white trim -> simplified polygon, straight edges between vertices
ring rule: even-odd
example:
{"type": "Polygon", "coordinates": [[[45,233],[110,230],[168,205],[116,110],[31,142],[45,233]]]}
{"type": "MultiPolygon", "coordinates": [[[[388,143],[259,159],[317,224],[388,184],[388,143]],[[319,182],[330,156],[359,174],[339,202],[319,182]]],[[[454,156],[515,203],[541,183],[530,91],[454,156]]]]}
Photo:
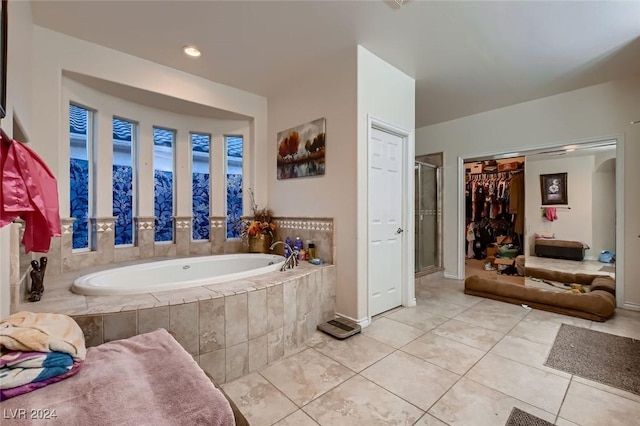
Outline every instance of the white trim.
{"type": "MultiPolygon", "coordinates": [[[[624,172],[625,142],[623,133],[606,136],[589,138],[536,146],[523,147],[514,153],[504,150],[489,152],[483,154],[463,155],[458,156],[458,180],[457,184],[458,198],[458,228],[457,237],[458,253],[456,279],[464,280],[465,276],[465,246],[460,247],[460,242],[464,241],[465,211],[464,185],[465,181],[464,170],[464,161],[468,160],[493,157],[498,155],[525,156],[549,149],[557,149],[567,145],[579,145],[610,141],[615,141],[616,145],[616,264],[616,292],[617,308],[635,304],[624,304],[624,241],[625,237],[624,232],[624,172]]],[[[445,272],[445,277],[451,277],[449,273],[445,272]]]]}
{"type": "Polygon", "coordinates": [[[338,317],[344,318],[354,322],[361,326],[361,328],[364,328],[371,324],[371,320],[369,317],[365,317],[361,319],[358,320],[343,314],[337,313],[336,311],[335,315],[338,317]]]}
{"type": "Polygon", "coordinates": [[[370,321],[370,300],[371,296],[368,276],[369,276],[371,263],[369,257],[368,247],[369,241],[369,195],[370,191],[369,184],[369,147],[372,129],[374,128],[397,135],[403,139],[403,173],[402,226],[404,233],[402,248],[402,264],[401,268],[402,274],[402,293],[401,300],[402,306],[411,307],[416,305],[415,292],[414,261],[414,225],[413,214],[415,201],[414,196],[414,189],[413,168],[415,161],[415,146],[413,132],[390,123],[371,115],[367,113],[366,165],[367,187],[365,207],[366,205],[367,217],[365,231],[365,238],[358,238],[358,251],[364,250],[367,267],[367,321],[370,321]]]}
{"type": "Polygon", "coordinates": [[[628,310],[636,311],[640,311],[640,304],[639,304],[628,302],[626,303],[625,303],[621,306],[617,306],[628,310]]]}
{"type": "Polygon", "coordinates": [[[445,271],[443,275],[445,279],[446,278],[449,279],[453,279],[457,280],[459,279],[457,274],[456,273],[452,273],[447,271],[445,271]]]}

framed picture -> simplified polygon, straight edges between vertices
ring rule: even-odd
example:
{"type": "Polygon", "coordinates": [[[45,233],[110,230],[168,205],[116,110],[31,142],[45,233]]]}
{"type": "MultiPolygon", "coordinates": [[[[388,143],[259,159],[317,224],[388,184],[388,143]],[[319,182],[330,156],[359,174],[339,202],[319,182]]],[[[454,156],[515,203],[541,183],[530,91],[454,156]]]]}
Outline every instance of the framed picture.
{"type": "Polygon", "coordinates": [[[564,205],[568,204],[567,173],[557,173],[555,174],[548,174],[540,175],[540,180],[542,199],[542,205],[564,205]]]}
{"type": "Polygon", "coordinates": [[[277,134],[277,180],[320,175],[324,175],[325,171],[325,144],[326,140],[325,135],[326,118],[322,118],[282,131],[277,134]]]}

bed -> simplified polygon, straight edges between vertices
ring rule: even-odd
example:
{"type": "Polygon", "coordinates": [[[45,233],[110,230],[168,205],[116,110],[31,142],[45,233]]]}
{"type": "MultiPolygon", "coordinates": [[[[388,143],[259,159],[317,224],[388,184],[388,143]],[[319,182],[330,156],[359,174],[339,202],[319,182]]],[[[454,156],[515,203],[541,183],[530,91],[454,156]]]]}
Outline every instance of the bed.
{"type": "Polygon", "coordinates": [[[535,243],[535,256],[542,257],[582,261],[584,258],[586,249],[590,249],[588,245],[579,241],[572,241],[556,239],[540,238],[536,238],[535,243]]]}
{"type": "Polygon", "coordinates": [[[47,424],[76,425],[201,425],[224,426],[248,424],[236,407],[211,381],[189,353],[163,328],[152,332],[117,341],[110,342],[88,349],[84,364],[78,373],[64,380],[2,402],[5,424],[42,424],[45,419],[47,424]]]}
{"type": "Polygon", "coordinates": [[[525,268],[526,277],[561,283],[573,283],[588,286],[588,293],[574,293],[567,291],[556,292],[551,286],[548,290],[509,282],[476,276],[466,277],[464,293],[519,305],[525,304],[529,307],[600,322],[604,322],[614,314],[616,308],[615,287],[615,280],[608,276],[584,274],[573,274],[536,268],[525,268]]]}

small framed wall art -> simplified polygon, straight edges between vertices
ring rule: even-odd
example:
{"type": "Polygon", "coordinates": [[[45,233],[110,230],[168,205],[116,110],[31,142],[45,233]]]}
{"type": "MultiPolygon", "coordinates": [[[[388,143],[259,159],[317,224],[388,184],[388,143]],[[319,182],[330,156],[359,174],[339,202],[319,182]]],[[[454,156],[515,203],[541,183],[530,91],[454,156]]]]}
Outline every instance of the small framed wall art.
{"type": "Polygon", "coordinates": [[[277,180],[320,175],[324,175],[325,171],[325,146],[326,140],[325,131],[326,121],[324,117],[316,120],[282,131],[277,134],[277,180]]]}
{"type": "Polygon", "coordinates": [[[542,205],[567,205],[568,203],[567,173],[557,173],[555,174],[548,174],[540,175],[540,180],[542,199],[542,205]]]}

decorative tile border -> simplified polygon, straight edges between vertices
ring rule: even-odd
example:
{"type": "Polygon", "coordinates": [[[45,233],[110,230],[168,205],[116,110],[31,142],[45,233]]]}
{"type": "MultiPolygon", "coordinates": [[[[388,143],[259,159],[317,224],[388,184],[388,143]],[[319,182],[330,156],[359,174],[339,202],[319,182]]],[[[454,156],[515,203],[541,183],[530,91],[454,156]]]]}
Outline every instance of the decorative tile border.
{"type": "Polygon", "coordinates": [[[189,229],[191,224],[191,220],[180,220],[176,218],[175,222],[176,224],[176,229],[189,229]]]}
{"type": "Polygon", "coordinates": [[[140,230],[153,230],[155,227],[155,218],[153,217],[136,217],[138,218],[134,218],[134,220],[137,224],[137,229],[140,230]]]}
{"type": "Polygon", "coordinates": [[[213,228],[222,228],[227,225],[226,224],[226,218],[222,217],[210,217],[210,227],[213,228]]]}
{"type": "Polygon", "coordinates": [[[75,218],[62,218],[61,220],[62,234],[65,235],[71,235],[73,231],[73,223],[75,222],[75,218]]]}
{"type": "Polygon", "coordinates": [[[287,220],[273,219],[280,228],[290,229],[307,230],[311,230],[331,232],[333,227],[333,221],[331,220],[306,219],[294,220],[287,220]]]}
{"type": "Polygon", "coordinates": [[[96,222],[95,225],[96,228],[96,232],[113,232],[113,228],[114,224],[113,222],[96,222]]]}

